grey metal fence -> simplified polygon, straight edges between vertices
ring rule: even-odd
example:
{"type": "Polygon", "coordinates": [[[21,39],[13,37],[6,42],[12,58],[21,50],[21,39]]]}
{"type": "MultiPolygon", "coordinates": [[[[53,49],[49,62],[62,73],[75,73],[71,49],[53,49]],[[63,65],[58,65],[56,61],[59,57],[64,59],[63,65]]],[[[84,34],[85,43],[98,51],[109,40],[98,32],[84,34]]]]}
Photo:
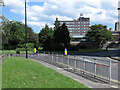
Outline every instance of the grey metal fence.
{"type": "Polygon", "coordinates": [[[98,77],[109,81],[110,83],[111,81],[111,61],[107,61],[98,59],[83,57],[78,57],[77,55],[77,57],[73,55],[68,55],[66,56],[62,54],[55,53],[53,52],[54,53],[48,52],[39,52],[38,57],[38,59],[43,60],[50,63],[58,65],[62,65],[69,68],[77,69],[86,74],[89,74],[95,76],[93,77],[98,77]]]}
{"type": "Polygon", "coordinates": [[[4,60],[9,57],[10,57],[10,54],[4,53],[6,54],[0,55],[0,66],[4,60]]]}
{"type": "MultiPolygon", "coordinates": [[[[84,57],[81,56],[69,55],[66,56],[62,54],[53,52],[46,52],[42,51],[44,52],[40,52],[37,54],[29,54],[28,57],[32,59],[35,59],[42,60],[51,64],[53,64],[59,66],[63,68],[66,68],[79,71],[84,74],[86,74],[96,78],[100,78],[108,81],[111,82],[111,81],[118,82],[119,78],[118,80],[119,76],[118,78],[118,66],[115,66],[113,65],[117,63],[114,63],[111,61],[104,60],[98,59],[87,57],[84,56],[84,57]]],[[[16,55],[18,56],[25,57],[24,55],[20,54],[21,55],[16,55]]]]}

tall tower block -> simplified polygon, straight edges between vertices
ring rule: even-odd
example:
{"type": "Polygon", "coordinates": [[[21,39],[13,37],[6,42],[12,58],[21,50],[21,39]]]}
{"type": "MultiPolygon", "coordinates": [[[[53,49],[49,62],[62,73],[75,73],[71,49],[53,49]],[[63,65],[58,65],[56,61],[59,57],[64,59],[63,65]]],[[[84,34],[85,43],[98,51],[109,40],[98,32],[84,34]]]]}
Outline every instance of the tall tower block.
{"type": "Polygon", "coordinates": [[[118,17],[119,29],[118,31],[120,31],[120,0],[118,3],[118,17]]]}
{"type": "Polygon", "coordinates": [[[118,32],[119,30],[119,24],[120,26],[119,22],[115,22],[115,31],[118,32]]]}

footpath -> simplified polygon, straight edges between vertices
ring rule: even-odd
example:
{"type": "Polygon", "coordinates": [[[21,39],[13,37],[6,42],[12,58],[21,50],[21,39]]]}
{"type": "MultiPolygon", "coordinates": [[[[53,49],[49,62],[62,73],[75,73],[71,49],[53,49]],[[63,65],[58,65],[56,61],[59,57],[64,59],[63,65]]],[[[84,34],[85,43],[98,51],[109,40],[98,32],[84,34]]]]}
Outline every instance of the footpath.
{"type": "Polygon", "coordinates": [[[95,89],[96,90],[95,88],[98,88],[98,90],[106,90],[104,89],[113,90],[120,90],[120,86],[116,85],[118,84],[110,83],[105,83],[97,82],[90,80],[87,78],[85,78],[70,72],[65,70],[62,68],[56,66],[40,60],[31,59],[34,60],[43,65],[57,71],[58,72],[62,74],[75,80],[81,83],[90,88],[93,88],[93,90],[95,89]],[[102,89],[99,89],[100,88],[102,89]]]}

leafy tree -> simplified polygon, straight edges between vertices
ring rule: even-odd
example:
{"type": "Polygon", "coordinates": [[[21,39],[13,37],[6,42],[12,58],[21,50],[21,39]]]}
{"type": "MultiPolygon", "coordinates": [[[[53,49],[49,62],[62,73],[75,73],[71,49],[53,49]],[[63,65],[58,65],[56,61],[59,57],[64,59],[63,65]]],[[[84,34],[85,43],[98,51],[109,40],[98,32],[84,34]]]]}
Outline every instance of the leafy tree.
{"type": "Polygon", "coordinates": [[[9,21],[7,24],[3,22],[3,28],[2,29],[4,30],[3,39],[3,46],[6,46],[3,48],[8,49],[15,49],[20,42],[23,41],[24,41],[25,34],[24,33],[24,28],[22,23],[17,21],[9,21]]]}
{"type": "Polygon", "coordinates": [[[60,21],[59,23],[58,18],[56,18],[56,20],[54,24],[55,25],[54,30],[58,30],[60,25],[60,21]]]}
{"type": "Polygon", "coordinates": [[[60,25],[59,28],[58,27],[56,31],[55,29],[54,36],[54,41],[57,43],[62,43],[65,48],[66,46],[66,45],[70,43],[70,38],[68,29],[66,25],[65,24],[64,22],[61,27],[60,25]]]}
{"type": "Polygon", "coordinates": [[[100,24],[98,25],[94,24],[96,25],[92,25],[90,28],[91,30],[87,32],[86,36],[87,40],[88,41],[92,43],[95,47],[95,48],[99,48],[103,47],[103,43],[104,44],[108,41],[113,39],[112,32],[111,33],[108,29],[107,31],[107,26],[104,26],[100,24]]]}
{"type": "Polygon", "coordinates": [[[42,29],[39,34],[39,45],[40,43],[43,47],[44,45],[48,39],[48,38],[52,37],[53,33],[53,31],[51,27],[50,29],[46,23],[45,28],[42,28],[42,29]]]}
{"type": "MultiPolygon", "coordinates": [[[[7,22],[3,21],[2,24],[2,31],[3,29],[2,39],[3,49],[15,49],[15,48],[20,46],[20,44],[24,44],[25,42],[25,25],[20,22],[16,21],[10,21],[8,20],[7,22]]],[[[28,40],[28,44],[30,42],[35,42],[35,40],[36,40],[34,36],[35,36],[35,34],[32,29],[33,28],[27,27],[27,32],[28,32],[27,36],[28,40]]]]}

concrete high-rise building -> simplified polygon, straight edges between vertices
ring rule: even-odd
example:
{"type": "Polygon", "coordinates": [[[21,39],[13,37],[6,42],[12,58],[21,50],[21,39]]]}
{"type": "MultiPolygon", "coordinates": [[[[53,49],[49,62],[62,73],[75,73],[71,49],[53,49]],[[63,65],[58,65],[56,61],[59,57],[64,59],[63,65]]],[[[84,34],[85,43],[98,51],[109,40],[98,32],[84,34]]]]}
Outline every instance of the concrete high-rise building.
{"type": "Polygon", "coordinates": [[[68,28],[68,29],[70,33],[73,37],[74,39],[78,41],[84,37],[85,37],[86,32],[89,30],[90,20],[90,18],[81,17],[83,16],[81,15],[77,20],[65,21],[60,21],[58,20],[60,23],[61,24],[65,23],[68,28]]]}
{"type": "Polygon", "coordinates": [[[118,31],[120,31],[120,0],[118,3],[118,20],[119,24],[118,27],[119,25],[118,31]]]}
{"type": "Polygon", "coordinates": [[[115,30],[116,32],[119,31],[119,22],[115,22],[115,30]]]}

